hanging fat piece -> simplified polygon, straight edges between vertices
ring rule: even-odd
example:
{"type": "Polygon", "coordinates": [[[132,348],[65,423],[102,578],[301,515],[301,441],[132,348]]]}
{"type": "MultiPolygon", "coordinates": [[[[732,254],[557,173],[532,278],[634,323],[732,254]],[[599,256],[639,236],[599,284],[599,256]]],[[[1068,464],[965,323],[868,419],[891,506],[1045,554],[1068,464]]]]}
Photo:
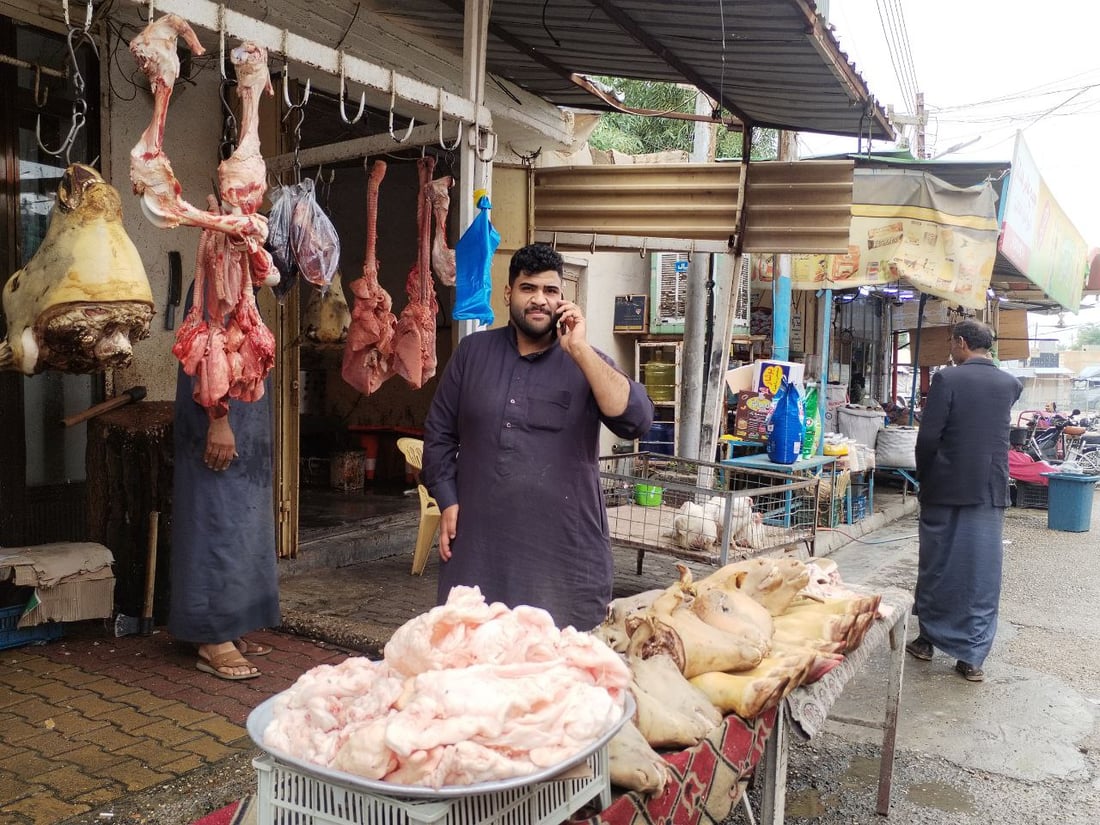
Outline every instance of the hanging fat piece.
{"type": "Polygon", "coordinates": [[[0,342],[0,368],[18,370],[29,376],[45,370],[87,374],[131,365],[133,341],[146,339],[153,314],[153,299],[145,269],[135,246],[123,228],[120,194],[90,166],[75,163],[67,168],[60,182],[45,238],[27,265],[12,276],[4,287],[2,300],[8,340],[0,342]]]}
{"type": "Polygon", "coordinates": [[[341,275],[338,270],[332,279],[329,290],[324,295],[318,290],[311,290],[303,315],[302,323],[307,338],[318,343],[338,343],[346,341],[351,321],[351,314],[343,291],[341,275]]]}

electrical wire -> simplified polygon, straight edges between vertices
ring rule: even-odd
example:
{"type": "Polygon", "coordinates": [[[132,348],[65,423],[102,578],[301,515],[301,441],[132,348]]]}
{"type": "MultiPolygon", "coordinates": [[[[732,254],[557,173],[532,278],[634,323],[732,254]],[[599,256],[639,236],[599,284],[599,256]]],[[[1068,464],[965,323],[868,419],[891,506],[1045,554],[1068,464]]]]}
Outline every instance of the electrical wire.
{"type": "Polygon", "coordinates": [[[894,543],[919,538],[919,534],[912,534],[900,536],[896,536],[875,540],[865,540],[852,535],[838,528],[819,527],[818,532],[826,531],[836,533],[844,536],[854,542],[869,545],[874,545],[894,543]]]}
{"type": "Polygon", "coordinates": [[[903,8],[900,0],[893,0],[894,6],[894,14],[899,35],[899,40],[901,47],[901,54],[905,71],[910,81],[914,102],[920,91],[920,85],[917,78],[916,69],[910,45],[911,41],[903,8]]]}
{"type": "Polygon", "coordinates": [[[911,52],[908,45],[908,36],[904,21],[904,16],[899,5],[890,6],[890,0],[876,0],[876,6],[893,69],[906,105],[911,112],[916,112],[916,97],[918,90],[911,52]]]}

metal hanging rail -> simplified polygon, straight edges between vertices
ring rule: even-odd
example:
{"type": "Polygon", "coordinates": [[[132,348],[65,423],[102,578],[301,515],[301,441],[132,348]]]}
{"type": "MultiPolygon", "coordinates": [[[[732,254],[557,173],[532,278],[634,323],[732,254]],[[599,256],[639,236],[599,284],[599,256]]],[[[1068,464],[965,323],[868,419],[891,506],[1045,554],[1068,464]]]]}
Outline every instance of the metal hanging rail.
{"type": "Polygon", "coordinates": [[[17,67],[31,70],[44,76],[53,77],[63,79],[67,78],[67,71],[56,69],[30,62],[4,54],[0,54],[0,63],[17,67]]]}
{"type": "Polygon", "coordinates": [[[394,93],[402,100],[435,112],[441,112],[444,117],[485,128],[492,127],[492,116],[486,106],[475,107],[473,101],[435,86],[323,45],[208,0],[155,0],[155,12],[178,14],[192,24],[214,32],[224,31],[225,35],[254,42],[267,48],[269,53],[280,54],[289,61],[318,69],[333,77],[339,77],[342,69],[345,80],[386,93],[394,93]]]}

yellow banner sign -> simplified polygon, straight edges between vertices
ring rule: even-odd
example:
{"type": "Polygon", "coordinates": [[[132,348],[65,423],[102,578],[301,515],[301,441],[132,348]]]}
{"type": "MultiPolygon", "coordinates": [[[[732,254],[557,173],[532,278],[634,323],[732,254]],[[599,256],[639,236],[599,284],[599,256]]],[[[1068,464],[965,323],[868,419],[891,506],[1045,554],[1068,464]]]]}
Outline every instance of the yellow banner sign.
{"type": "Polygon", "coordinates": [[[845,288],[882,285],[905,280],[921,291],[976,310],[984,307],[997,247],[998,229],[993,188],[988,182],[969,188],[956,187],[918,170],[859,170],[855,173],[849,251],[847,255],[799,255],[792,261],[792,287],[796,289],[845,288]]]}

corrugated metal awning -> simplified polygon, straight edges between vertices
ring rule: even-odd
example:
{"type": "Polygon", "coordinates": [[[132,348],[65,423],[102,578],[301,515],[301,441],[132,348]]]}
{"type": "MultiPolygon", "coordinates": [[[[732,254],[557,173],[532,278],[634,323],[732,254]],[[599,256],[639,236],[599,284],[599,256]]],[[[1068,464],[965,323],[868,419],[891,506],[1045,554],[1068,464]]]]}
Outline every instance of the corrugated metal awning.
{"type": "MultiPolygon", "coordinates": [[[[489,27],[487,71],[561,106],[606,109],[606,105],[571,81],[572,74],[601,75],[688,84],[698,87],[744,121],[763,127],[856,136],[894,137],[888,118],[848,59],[812,0],[675,0],[510,0],[493,4],[489,27]]],[[[464,0],[402,0],[398,3],[373,0],[368,4],[378,13],[461,54],[464,0]]]]}
{"type": "MultiPolygon", "coordinates": [[[[741,164],[647,164],[541,168],[534,171],[534,226],[537,240],[551,242],[567,248],[648,248],[654,251],[695,248],[700,251],[726,251],[736,230],[741,164]],[[679,244],[671,247],[669,239],[679,239],[679,244]]],[[[749,163],[743,250],[747,252],[844,253],[848,251],[854,162],[843,161],[767,162],[749,163]]]]}

